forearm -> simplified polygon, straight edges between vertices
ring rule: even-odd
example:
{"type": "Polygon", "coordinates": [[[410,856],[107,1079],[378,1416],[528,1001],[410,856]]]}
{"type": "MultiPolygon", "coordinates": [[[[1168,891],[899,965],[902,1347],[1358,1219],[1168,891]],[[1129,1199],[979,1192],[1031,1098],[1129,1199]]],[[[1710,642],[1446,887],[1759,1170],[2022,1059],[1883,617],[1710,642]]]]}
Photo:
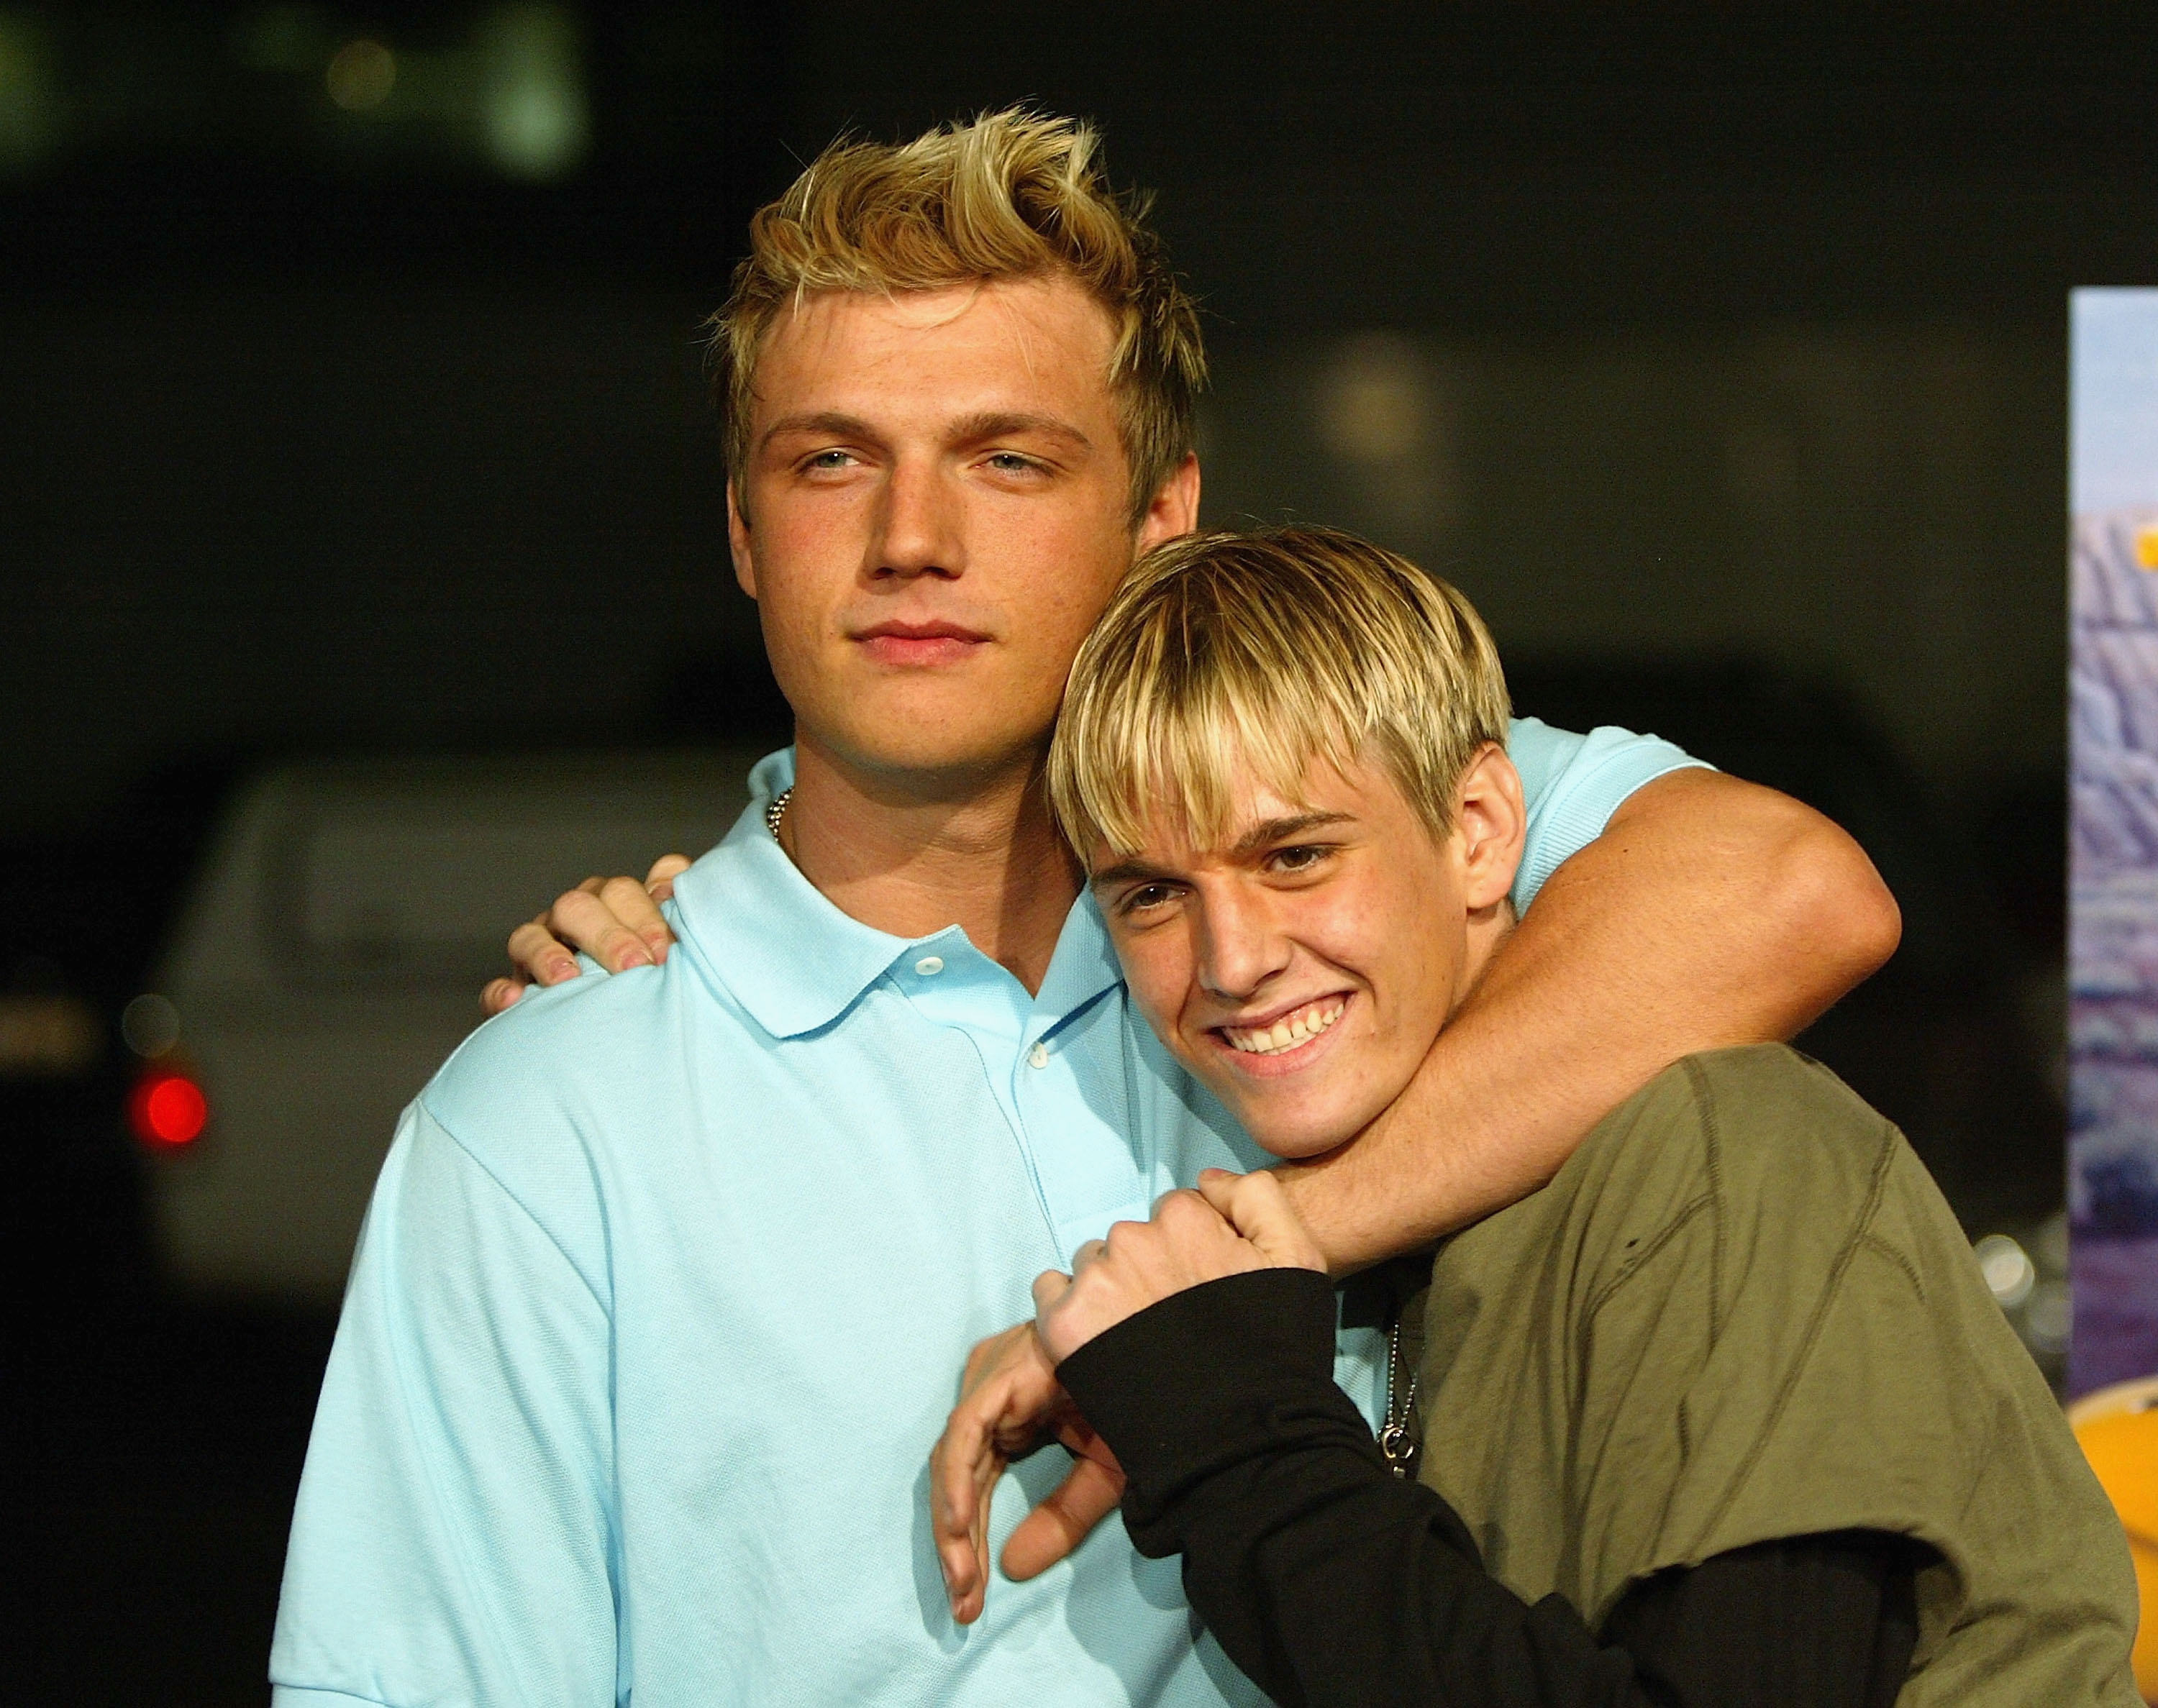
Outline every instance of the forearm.
{"type": "Polygon", "coordinates": [[[1601,838],[1560,867],[1494,957],[1479,986],[1443,1030],[1410,1087],[1356,1142],[1319,1160],[1280,1169],[1293,1202],[1340,1273],[1414,1248],[1527,1195],[1554,1174],[1596,1121],[1675,1060],[1701,1050],[1792,1037],[1892,952],[1898,929],[1894,904],[1861,850],[1833,823],[1786,797],[1706,771],[1676,772],[1647,786],[1620,808],[1601,838]]]}
{"type": "Polygon", "coordinates": [[[1485,1573],[1470,1533],[1436,1491],[1391,1476],[1355,1408],[1330,1380],[1331,1294],[1311,1272],[1272,1270],[1238,1276],[1178,1295],[1097,1338],[1066,1360],[1059,1372],[1130,1473],[1124,1515],[1135,1545],[1151,1556],[1181,1552],[1187,1596],[1229,1655],[1279,1703],[1344,1708],[1474,1701],[1494,1708],[1857,1708],[1892,1700],[1910,1654],[1908,1562],[1892,1538],[1807,1536],[1742,1551],[1635,1586],[1599,1636],[1561,1596],[1529,1604],[1485,1573]]]}
{"type": "Polygon", "coordinates": [[[1546,1701],[1634,1706],[1625,1657],[1599,1658],[1577,1621],[1560,1630],[1577,1652],[1559,1664],[1567,1693],[1540,1695],[1537,1679],[1552,1672],[1540,1615],[1484,1576],[1460,1520],[1432,1490],[1392,1478],[1355,1408],[1330,1380],[1331,1296],[1322,1278],[1307,1272],[1268,1271],[1229,1278],[1175,1297],[1088,1343],[1059,1367],[1076,1400],[1127,1461],[1126,1525],[1137,1548],[1152,1557],[1180,1552],[1187,1597],[1228,1655],[1283,1708],[1473,1701],[1507,1708],[1546,1701]]]}

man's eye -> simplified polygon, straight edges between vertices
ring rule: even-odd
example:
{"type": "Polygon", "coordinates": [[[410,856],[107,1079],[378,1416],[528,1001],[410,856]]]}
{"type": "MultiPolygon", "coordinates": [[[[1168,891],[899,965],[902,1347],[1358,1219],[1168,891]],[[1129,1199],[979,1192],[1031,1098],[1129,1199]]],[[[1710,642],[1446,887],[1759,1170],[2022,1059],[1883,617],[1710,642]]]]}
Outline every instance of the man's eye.
{"type": "Polygon", "coordinates": [[[1270,860],[1277,870],[1291,873],[1307,872],[1321,864],[1334,850],[1324,845],[1296,845],[1274,850],[1270,860]]]}
{"type": "Polygon", "coordinates": [[[803,462],[803,467],[812,470],[829,470],[844,467],[853,460],[850,453],[843,450],[834,449],[815,452],[803,462]]]}
{"type": "Polygon", "coordinates": [[[1038,472],[1040,466],[1033,459],[1016,452],[999,452],[990,454],[985,460],[987,465],[1000,472],[1013,473],[1030,473],[1038,472]]]}
{"type": "Polygon", "coordinates": [[[1166,904],[1174,895],[1172,886],[1159,883],[1139,885],[1125,894],[1121,910],[1128,916],[1158,908],[1166,904]]]}

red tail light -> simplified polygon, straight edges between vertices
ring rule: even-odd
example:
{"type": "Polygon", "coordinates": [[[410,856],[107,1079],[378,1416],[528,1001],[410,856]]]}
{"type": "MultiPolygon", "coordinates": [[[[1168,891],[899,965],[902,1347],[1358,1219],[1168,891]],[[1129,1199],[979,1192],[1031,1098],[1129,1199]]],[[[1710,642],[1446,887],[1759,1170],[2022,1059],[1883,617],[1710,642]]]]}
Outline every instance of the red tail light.
{"type": "Polygon", "coordinates": [[[207,1123],[208,1104],[201,1088],[185,1075],[169,1067],[151,1067],[138,1081],[126,1104],[129,1123],[137,1138],[152,1148],[171,1150],[185,1147],[199,1138],[207,1123]]]}

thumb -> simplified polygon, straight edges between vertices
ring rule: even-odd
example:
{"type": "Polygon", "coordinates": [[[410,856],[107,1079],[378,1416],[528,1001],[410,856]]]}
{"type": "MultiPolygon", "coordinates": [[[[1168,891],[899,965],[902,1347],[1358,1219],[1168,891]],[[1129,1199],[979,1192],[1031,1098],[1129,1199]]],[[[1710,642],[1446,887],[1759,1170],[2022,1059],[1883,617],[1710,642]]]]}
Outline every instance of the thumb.
{"type": "Polygon", "coordinates": [[[1094,1526],[1118,1508],[1125,1485],[1123,1473],[1083,1456],[1075,1460],[1072,1468],[1056,1489],[1022,1519],[1007,1540],[1001,1558],[1007,1576],[1020,1582],[1036,1576],[1076,1549],[1094,1526]]]}
{"type": "Polygon", "coordinates": [[[674,880],[693,864],[689,858],[678,853],[660,856],[649,869],[643,885],[655,904],[670,899],[673,894],[674,880]]]}
{"type": "Polygon", "coordinates": [[[1072,1277],[1062,1271],[1047,1270],[1038,1275],[1032,1284],[1032,1293],[1038,1315],[1050,1310],[1072,1286],[1072,1277]]]}
{"type": "Polygon", "coordinates": [[[1290,1204],[1278,1179],[1268,1170],[1240,1176],[1225,1170],[1210,1169],[1201,1172],[1197,1188],[1210,1204],[1273,1266],[1325,1270],[1324,1255],[1290,1204]]]}

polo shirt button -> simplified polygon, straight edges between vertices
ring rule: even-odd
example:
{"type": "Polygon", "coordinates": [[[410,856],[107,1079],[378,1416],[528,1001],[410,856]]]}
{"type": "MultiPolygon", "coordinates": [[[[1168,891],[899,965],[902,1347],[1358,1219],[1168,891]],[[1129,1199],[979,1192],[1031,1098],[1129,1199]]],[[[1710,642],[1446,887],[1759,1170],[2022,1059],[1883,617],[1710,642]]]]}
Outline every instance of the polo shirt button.
{"type": "Polygon", "coordinates": [[[1045,1043],[1036,1042],[1028,1052],[1027,1060],[1031,1068],[1040,1069],[1045,1067],[1050,1059],[1050,1053],[1045,1043]]]}
{"type": "Polygon", "coordinates": [[[933,976],[942,972],[945,963],[940,957],[932,955],[922,957],[915,963],[915,971],[924,977],[933,976]]]}

